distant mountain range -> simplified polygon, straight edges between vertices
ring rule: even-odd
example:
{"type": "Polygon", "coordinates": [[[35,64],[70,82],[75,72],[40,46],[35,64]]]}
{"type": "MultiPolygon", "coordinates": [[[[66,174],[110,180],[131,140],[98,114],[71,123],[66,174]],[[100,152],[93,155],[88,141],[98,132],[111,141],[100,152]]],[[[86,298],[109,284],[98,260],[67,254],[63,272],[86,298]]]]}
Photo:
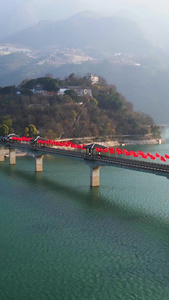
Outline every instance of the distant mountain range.
{"type": "Polygon", "coordinates": [[[43,76],[47,73],[52,73],[54,77],[58,77],[63,78],[73,72],[82,75],[90,72],[95,73],[106,78],[107,82],[116,85],[118,90],[130,101],[134,104],[135,109],[148,113],[159,123],[168,123],[168,116],[169,102],[168,98],[169,92],[169,54],[168,49],[149,40],[149,34],[145,34],[135,20],[130,20],[124,17],[124,12],[119,13],[119,16],[109,17],[102,17],[88,12],[81,13],[62,21],[41,21],[37,25],[30,27],[3,39],[0,43],[0,86],[18,84],[23,80],[27,78],[34,78],[43,76]]]}
{"type": "Polygon", "coordinates": [[[53,47],[60,49],[69,48],[81,49],[82,50],[89,54],[96,52],[102,54],[111,56],[117,52],[144,55],[152,51],[152,45],[144,38],[138,25],[132,21],[121,17],[96,18],[86,13],[80,13],[66,20],[54,22],[55,21],[41,21],[36,25],[21,31],[3,40],[3,43],[13,43],[21,46],[28,47],[38,50],[48,51],[53,47]]]}

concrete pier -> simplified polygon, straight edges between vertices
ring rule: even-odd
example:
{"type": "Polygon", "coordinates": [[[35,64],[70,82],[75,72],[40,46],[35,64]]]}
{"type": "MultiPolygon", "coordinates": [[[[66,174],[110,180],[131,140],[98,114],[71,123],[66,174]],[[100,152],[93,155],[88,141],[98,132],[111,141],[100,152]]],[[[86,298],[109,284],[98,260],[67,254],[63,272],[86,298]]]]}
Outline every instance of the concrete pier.
{"type": "Polygon", "coordinates": [[[10,165],[12,165],[16,164],[16,150],[12,148],[10,148],[9,151],[9,161],[10,165]]]}
{"type": "Polygon", "coordinates": [[[98,187],[100,184],[100,166],[96,166],[94,167],[90,167],[90,186],[93,187],[98,187]]]}
{"type": "Polygon", "coordinates": [[[3,162],[4,160],[4,156],[5,158],[4,153],[4,147],[0,147],[0,162],[3,162]]]}
{"type": "Polygon", "coordinates": [[[39,155],[41,156],[36,156],[35,159],[35,172],[42,172],[43,170],[43,155],[39,155]]]}

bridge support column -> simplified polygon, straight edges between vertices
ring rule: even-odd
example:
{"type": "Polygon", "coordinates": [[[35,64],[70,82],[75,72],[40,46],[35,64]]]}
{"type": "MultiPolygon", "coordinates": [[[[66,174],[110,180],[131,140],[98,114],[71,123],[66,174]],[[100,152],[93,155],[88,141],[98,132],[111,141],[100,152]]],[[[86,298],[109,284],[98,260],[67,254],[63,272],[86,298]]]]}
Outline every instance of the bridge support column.
{"type": "Polygon", "coordinates": [[[12,148],[10,149],[9,150],[9,161],[10,165],[12,165],[16,164],[16,150],[12,148]]]}
{"type": "Polygon", "coordinates": [[[0,147],[0,162],[3,162],[4,160],[4,147],[0,147]]]}
{"type": "Polygon", "coordinates": [[[98,187],[100,184],[100,166],[96,166],[94,167],[90,167],[90,186],[93,187],[98,187]]]}
{"type": "Polygon", "coordinates": [[[36,156],[35,159],[36,159],[35,164],[35,172],[42,172],[43,170],[43,155],[39,155],[41,156],[36,156]]]}

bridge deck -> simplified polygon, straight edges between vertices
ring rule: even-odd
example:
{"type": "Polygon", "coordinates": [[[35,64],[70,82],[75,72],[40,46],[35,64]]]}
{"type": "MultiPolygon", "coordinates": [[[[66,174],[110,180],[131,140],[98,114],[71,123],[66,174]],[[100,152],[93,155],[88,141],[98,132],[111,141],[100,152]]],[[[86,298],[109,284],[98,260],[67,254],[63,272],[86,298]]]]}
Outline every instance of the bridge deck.
{"type": "Polygon", "coordinates": [[[35,147],[29,144],[21,143],[9,142],[5,143],[7,142],[0,141],[0,145],[7,148],[13,148],[17,149],[21,151],[26,151],[31,153],[35,155],[35,156],[42,155],[49,155],[69,157],[73,159],[79,159],[84,161],[88,164],[91,165],[90,164],[98,166],[107,166],[105,165],[113,166],[130,169],[133,170],[146,172],[153,173],[157,175],[167,176],[165,177],[169,178],[169,165],[167,164],[163,164],[151,162],[132,159],[123,158],[106,156],[92,155],[87,155],[77,150],[68,150],[46,147],[35,147]]]}

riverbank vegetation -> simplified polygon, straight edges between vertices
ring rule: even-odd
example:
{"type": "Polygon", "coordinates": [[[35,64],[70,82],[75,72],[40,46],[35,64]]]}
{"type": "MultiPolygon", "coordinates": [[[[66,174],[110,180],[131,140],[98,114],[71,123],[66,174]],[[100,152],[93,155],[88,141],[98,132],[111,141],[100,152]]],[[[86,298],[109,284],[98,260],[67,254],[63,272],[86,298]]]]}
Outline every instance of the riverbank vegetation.
{"type": "Polygon", "coordinates": [[[20,135],[29,135],[37,133],[44,137],[53,138],[68,137],[103,136],[124,135],[128,134],[133,135],[139,135],[152,134],[153,137],[159,137],[160,133],[159,128],[150,116],[140,112],[134,112],[132,104],[125,99],[117,90],[115,86],[107,84],[104,78],[99,78],[98,84],[94,84],[86,77],[80,78],[74,74],[72,74],[63,80],[58,79],[54,79],[50,76],[29,80],[25,80],[19,87],[11,86],[0,89],[0,135],[5,133],[14,132],[20,135]]]}

